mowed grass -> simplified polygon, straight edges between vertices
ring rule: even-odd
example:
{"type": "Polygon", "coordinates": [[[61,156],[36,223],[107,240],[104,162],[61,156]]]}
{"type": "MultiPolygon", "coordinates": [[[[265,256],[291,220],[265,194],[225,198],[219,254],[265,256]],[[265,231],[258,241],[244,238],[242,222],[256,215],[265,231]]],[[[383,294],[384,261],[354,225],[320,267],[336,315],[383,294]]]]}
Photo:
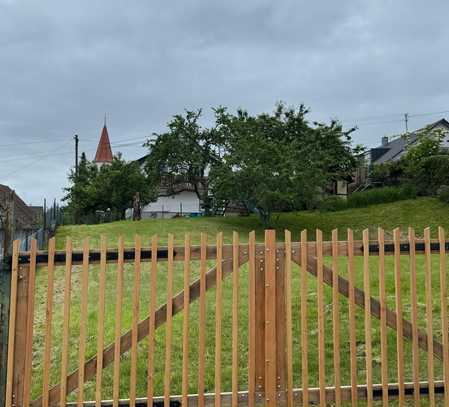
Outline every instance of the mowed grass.
{"type": "MultiPolygon", "coordinates": [[[[415,226],[420,237],[424,227],[430,226],[434,237],[437,225],[448,226],[449,207],[431,199],[421,199],[332,213],[305,212],[280,215],[275,224],[280,241],[285,228],[292,230],[297,241],[300,229],[310,229],[309,238],[313,240],[315,227],[322,229],[326,239],[330,239],[330,231],[337,227],[341,229],[340,238],[344,239],[345,229],[349,227],[355,231],[356,238],[360,239],[362,230],[369,227],[374,239],[378,225],[390,231],[395,227],[415,226]]],[[[177,243],[181,244],[185,233],[191,233],[193,242],[198,244],[201,231],[208,233],[210,245],[215,243],[215,233],[223,231],[227,244],[231,241],[232,230],[239,231],[242,241],[246,241],[248,231],[256,230],[258,241],[263,240],[263,230],[255,217],[240,218],[220,218],[153,220],[138,222],[121,222],[92,226],[73,226],[60,228],[57,235],[57,247],[63,249],[66,236],[71,236],[75,247],[80,248],[83,237],[90,236],[92,247],[97,247],[101,233],[107,234],[109,246],[115,246],[119,235],[123,235],[128,246],[132,246],[135,233],[140,234],[148,247],[151,234],[158,234],[163,245],[169,233],[174,233],[177,243]]],[[[47,270],[41,267],[37,273],[35,333],[33,360],[33,397],[40,396],[42,387],[42,363],[45,323],[45,310],[47,283],[47,270]]],[[[248,270],[246,265],[240,268],[239,305],[239,384],[241,389],[247,389],[248,313],[248,270]]],[[[51,384],[59,383],[60,377],[64,284],[64,268],[59,266],[56,270],[54,303],[51,384]]],[[[231,319],[232,289],[231,280],[228,276],[223,285],[222,372],[222,391],[231,391],[231,319]]],[[[78,366],[80,311],[80,288],[81,266],[74,266],[72,273],[72,293],[70,321],[69,371],[75,370],[78,366]]],[[[310,385],[318,385],[316,278],[309,276],[308,306],[309,360],[310,385]]],[[[207,292],[206,301],[207,316],[206,329],[206,391],[214,391],[215,315],[215,288],[207,292]]],[[[96,355],[98,301],[98,266],[91,266],[89,282],[87,357],[96,355]]],[[[293,269],[293,295],[294,385],[300,387],[301,360],[299,312],[300,270],[296,265],[293,269]]],[[[182,331],[183,313],[174,316],[171,373],[171,394],[181,393],[182,365],[182,331]]],[[[190,306],[189,392],[196,393],[198,376],[198,301],[190,306]]],[[[105,344],[113,343],[115,326],[116,286],[116,266],[107,265],[105,344]]],[[[332,298],[331,288],[326,286],[324,290],[325,296],[326,375],[328,386],[333,382],[332,298]]],[[[341,296],[341,372],[343,384],[350,384],[348,316],[348,302],[341,296]]],[[[134,275],[133,264],[125,267],[122,333],[131,328],[134,275]]],[[[165,325],[157,330],[154,380],[156,394],[162,394],[163,386],[165,343],[165,325]]],[[[435,336],[441,341],[441,329],[439,287],[438,256],[432,256],[433,309],[434,313],[433,327],[435,336]]],[[[357,345],[358,381],[365,384],[364,313],[357,308],[357,345]]],[[[147,356],[148,342],[145,338],[139,345],[137,394],[145,397],[147,382],[147,356]]],[[[401,256],[401,288],[403,300],[404,317],[410,320],[410,284],[408,256],[401,256]]],[[[426,329],[424,278],[424,257],[419,255],[417,263],[419,323],[421,328],[426,329]]],[[[150,298],[150,272],[148,263],[143,263],[139,318],[147,318],[150,298]]],[[[374,381],[380,383],[380,322],[373,318],[373,341],[374,381]]],[[[388,359],[390,382],[397,382],[396,345],[396,333],[389,328],[388,337],[388,359]]],[[[122,398],[129,397],[130,358],[128,352],[122,356],[120,389],[122,398]]],[[[395,308],[393,258],[388,256],[386,261],[387,301],[391,309],[395,308]]],[[[166,303],[166,262],[160,262],[158,270],[157,304],[166,303]]],[[[103,399],[112,397],[113,371],[111,365],[103,371],[103,399]]],[[[378,258],[372,257],[370,263],[372,295],[378,299],[378,258]]],[[[183,284],[183,263],[175,263],[174,276],[174,292],[181,292],[183,284]]],[[[406,379],[411,381],[411,343],[405,340],[406,379]]],[[[362,258],[356,257],[355,262],[357,286],[363,289],[362,258]]],[[[422,379],[427,377],[427,353],[420,351],[422,379]]],[[[94,399],[95,379],[86,383],[86,399],[94,399]]],[[[198,262],[191,261],[191,282],[198,277],[198,262]]],[[[341,275],[347,276],[347,259],[341,258],[339,262],[341,275]]],[[[435,359],[435,376],[442,378],[442,363],[435,359]]],[[[76,398],[76,391],[69,396],[72,400],[76,398]]],[[[209,261],[207,266],[212,267],[215,262],[209,261]]],[[[325,258],[327,265],[331,259],[325,258]]]]}

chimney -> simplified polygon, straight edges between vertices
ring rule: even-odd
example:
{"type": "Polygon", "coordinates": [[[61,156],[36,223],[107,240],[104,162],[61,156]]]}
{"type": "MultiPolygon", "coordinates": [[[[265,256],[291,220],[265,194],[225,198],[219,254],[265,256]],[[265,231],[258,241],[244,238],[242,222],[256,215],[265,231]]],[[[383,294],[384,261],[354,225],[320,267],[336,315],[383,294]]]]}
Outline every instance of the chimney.
{"type": "Polygon", "coordinates": [[[381,140],[381,144],[382,146],[386,146],[388,144],[389,140],[388,136],[383,136],[381,140]]]}

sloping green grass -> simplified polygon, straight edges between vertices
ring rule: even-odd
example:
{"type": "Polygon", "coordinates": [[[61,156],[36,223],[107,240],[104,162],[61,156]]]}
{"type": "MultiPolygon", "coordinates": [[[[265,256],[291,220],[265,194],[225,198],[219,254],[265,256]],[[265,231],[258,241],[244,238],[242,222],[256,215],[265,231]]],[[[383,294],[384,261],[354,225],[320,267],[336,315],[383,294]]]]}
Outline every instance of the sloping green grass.
{"type": "MultiPolygon", "coordinates": [[[[312,240],[315,228],[323,230],[325,238],[329,240],[331,229],[340,228],[340,238],[344,238],[346,228],[352,228],[357,238],[361,238],[361,231],[369,226],[374,239],[378,226],[391,230],[396,227],[415,227],[419,237],[425,227],[430,226],[434,236],[438,224],[449,228],[449,207],[433,199],[418,199],[360,209],[329,213],[307,212],[282,214],[274,221],[280,241],[286,228],[292,230],[294,239],[298,239],[300,229],[308,229],[312,240]]],[[[127,245],[132,246],[135,233],[141,234],[148,247],[151,234],[158,234],[162,243],[166,242],[167,233],[173,233],[180,245],[185,233],[191,233],[193,243],[199,243],[200,232],[208,232],[210,244],[214,244],[215,235],[219,230],[224,232],[226,242],[230,242],[233,229],[241,233],[241,240],[246,241],[248,231],[256,230],[258,240],[263,241],[263,229],[255,216],[236,218],[215,218],[152,220],[137,222],[125,222],[88,226],[68,226],[60,228],[57,235],[57,247],[63,249],[66,236],[71,236],[76,247],[80,247],[84,236],[90,236],[93,247],[98,246],[100,234],[108,235],[110,246],[114,246],[120,233],[125,237],[127,245]]],[[[47,282],[47,270],[41,267],[37,274],[35,333],[33,361],[33,396],[39,396],[42,385],[42,360],[47,282]]],[[[54,305],[51,383],[59,383],[61,352],[64,282],[64,267],[58,267],[56,271],[54,305]]],[[[247,371],[248,315],[247,298],[248,276],[246,265],[240,269],[239,320],[239,384],[241,389],[247,389],[247,371]]],[[[223,289],[222,368],[222,391],[231,390],[231,317],[232,291],[231,278],[226,278],[223,289]]],[[[316,280],[309,275],[308,303],[309,307],[308,329],[310,343],[309,356],[310,385],[315,386],[318,382],[316,280]]],[[[72,274],[72,293],[70,327],[70,370],[77,368],[80,315],[80,290],[81,266],[74,266],[72,274]]],[[[213,288],[207,292],[206,301],[207,317],[206,330],[206,391],[214,390],[215,292],[213,288]]],[[[96,354],[98,299],[98,266],[92,266],[89,281],[87,357],[96,354]]],[[[300,387],[301,357],[300,353],[299,296],[299,267],[293,267],[293,295],[294,381],[295,387],[300,387]]],[[[172,395],[181,393],[182,341],[183,312],[174,317],[172,368],[172,395]]],[[[189,385],[191,393],[197,393],[198,343],[198,302],[194,302],[190,309],[190,364],[189,385]]],[[[117,300],[115,283],[117,268],[108,264],[107,274],[105,344],[113,342],[115,325],[114,313],[117,300]]],[[[350,384],[349,360],[348,305],[346,298],[341,297],[341,372],[343,384],[350,384]]],[[[333,380],[332,351],[332,296],[330,287],[325,287],[326,355],[327,384],[331,385],[333,380]]],[[[132,264],[125,267],[122,333],[131,328],[134,273],[132,264]]],[[[165,326],[157,330],[155,362],[155,394],[163,393],[165,338],[165,326]]],[[[439,294],[438,256],[432,256],[432,267],[434,318],[434,335],[441,341],[441,330],[439,294]]],[[[357,355],[359,384],[365,381],[364,314],[357,309],[357,355]]],[[[143,340],[139,346],[137,395],[146,395],[147,359],[148,340],[143,340]]],[[[404,317],[410,319],[410,285],[408,256],[402,256],[401,262],[404,317]]],[[[418,283],[418,301],[420,327],[425,328],[424,258],[420,256],[417,263],[418,283]]],[[[148,262],[142,266],[142,284],[140,294],[140,319],[148,316],[150,271],[148,262]]],[[[380,383],[380,346],[379,321],[373,319],[373,339],[374,381],[380,383]]],[[[396,332],[388,330],[388,354],[390,382],[397,382],[396,349],[396,332]]],[[[387,303],[390,308],[395,308],[393,258],[388,256],[386,263],[387,303]]],[[[129,397],[129,380],[130,364],[129,352],[122,356],[121,369],[121,397],[129,397]]],[[[166,302],[166,262],[161,262],[158,269],[157,301],[159,305],[166,302]]],[[[103,398],[111,398],[113,370],[111,365],[103,371],[103,398]]],[[[378,299],[377,257],[373,257],[370,261],[372,295],[378,299]]],[[[183,284],[183,264],[174,263],[174,292],[180,292],[183,284]]],[[[411,380],[411,344],[405,340],[406,379],[411,380]]],[[[355,262],[357,286],[363,289],[362,258],[356,257],[355,262]]],[[[86,384],[86,399],[94,399],[95,379],[86,384]]],[[[426,378],[426,353],[420,351],[422,379],[426,378]]],[[[191,262],[191,281],[198,277],[198,262],[191,262]]],[[[342,257],[339,262],[341,275],[346,276],[347,261],[342,257]]],[[[442,377],[442,363],[435,360],[435,377],[442,377]]],[[[215,262],[211,261],[207,263],[211,268],[215,262]]],[[[69,397],[76,399],[76,392],[69,397]]],[[[331,259],[325,258],[327,265],[331,259]]]]}
{"type": "MultiPolygon", "coordinates": [[[[323,231],[325,239],[330,239],[332,229],[336,228],[340,229],[340,235],[344,236],[347,228],[352,228],[356,236],[360,238],[362,229],[369,228],[374,239],[377,232],[377,227],[383,227],[386,231],[390,231],[397,227],[403,227],[405,234],[407,227],[412,226],[416,228],[418,235],[422,235],[422,230],[429,226],[434,233],[439,225],[449,229],[449,205],[432,198],[422,198],[414,200],[407,200],[394,203],[374,205],[364,208],[352,209],[336,212],[328,212],[308,211],[289,213],[282,213],[273,215],[272,227],[276,228],[279,241],[283,236],[284,230],[289,229],[293,234],[293,239],[299,239],[299,234],[301,230],[308,228],[311,238],[317,228],[323,231]]],[[[69,236],[73,239],[74,246],[80,248],[82,239],[90,235],[92,247],[98,247],[101,233],[107,235],[111,247],[116,245],[118,236],[123,235],[127,245],[132,246],[135,234],[139,234],[149,242],[150,236],[158,234],[162,244],[167,242],[167,234],[173,233],[177,242],[181,244],[185,233],[191,233],[193,243],[199,243],[201,231],[208,234],[212,242],[217,232],[223,232],[227,243],[231,242],[233,230],[241,233],[241,241],[246,241],[249,232],[254,230],[258,241],[263,241],[264,229],[257,217],[253,215],[246,217],[178,218],[174,219],[159,219],[143,220],[139,222],[125,221],[96,225],[64,226],[58,229],[57,238],[57,246],[62,249],[64,245],[65,238],[69,236]]]]}

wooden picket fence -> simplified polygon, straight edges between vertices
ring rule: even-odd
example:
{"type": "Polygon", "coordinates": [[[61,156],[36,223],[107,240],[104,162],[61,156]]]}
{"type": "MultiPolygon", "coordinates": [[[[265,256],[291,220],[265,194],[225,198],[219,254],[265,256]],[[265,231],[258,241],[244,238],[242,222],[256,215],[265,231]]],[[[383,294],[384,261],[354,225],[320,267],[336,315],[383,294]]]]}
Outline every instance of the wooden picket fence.
{"type": "Polygon", "coordinates": [[[385,407],[394,398],[402,405],[411,398],[416,405],[425,396],[431,406],[440,401],[449,406],[449,334],[446,254],[449,249],[443,229],[439,228],[437,239],[431,239],[430,230],[425,229],[421,238],[416,238],[413,229],[408,229],[408,238],[401,240],[401,230],[394,229],[392,239],[387,239],[380,228],[376,240],[370,240],[368,229],[363,231],[362,240],[355,240],[353,232],[348,229],[345,241],[339,240],[338,232],[334,229],[331,241],[323,241],[323,233],[317,229],[314,241],[307,241],[307,231],[300,232],[300,241],[294,242],[289,231],[277,243],[275,231],[267,229],[263,243],[257,243],[254,231],[249,234],[247,243],[241,243],[239,234],[234,233],[232,244],[224,244],[223,234],[217,234],[215,245],[210,245],[206,235],[202,233],[200,246],[192,246],[190,235],[186,235],[184,245],[176,247],[173,235],[169,235],[167,247],[160,247],[156,235],[147,247],[137,235],[133,248],[125,248],[123,237],[119,238],[117,248],[109,249],[103,235],[99,250],[90,250],[89,239],[84,240],[82,251],[73,250],[71,239],[67,239],[65,251],[56,251],[54,238],[49,241],[48,251],[40,252],[33,240],[30,251],[21,252],[15,241],[11,265],[10,309],[6,390],[6,407],[71,405],[151,405],[155,402],[196,406],[287,405],[334,404],[338,406],[349,402],[354,406],[360,399],[369,406],[379,399],[385,407]],[[224,282],[231,274],[231,387],[223,389],[224,282]],[[96,320],[96,353],[88,358],[87,345],[89,283],[93,265],[99,266],[96,320]],[[57,267],[64,267],[62,329],[60,337],[61,358],[56,363],[53,356],[55,341],[54,317],[56,273],[57,267]],[[106,296],[111,264],[116,268],[115,281],[114,340],[105,346],[106,296]],[[45,317],[43,334],[36,351],[35,311],[37,304],[37,275],[46,269],[45,317]],[[80,299],[79,334],[76,338],[78,367],[70,372],[69,354],[72,347],[70,315],[76,289],[80,299]],[[172,394],[172,370],[173,345],[178,338],[182,343],[182,379],[180,396],[172,394]],[[122,333],[126,274],[132,272],[131,329],[122,333]],[[165,325],[164,372],[155,372],[156,333],[165,325]],[[148,316],[140,319],[142,291],[142,270],[145,263],[149,263],[149,287],[148,316]],[[207,351],[212,345],[214,358],[213,389],[205,385],[207,351]],[[146,359],[146,391],[142,395],[137,393],[138,360],[146,359]],[[198,325],[198,357],[193,366],[189,356],[193,344],[189,335],[192,322],[198,325]],[[241,344],[239,312],[244,300],[247,306],[247,343],[241,344]],[[104,400],[104,368],[112,366],[112,400],[104,400]],[[179,261],[183,266],[183,290],[174,295],[174,266],[179,261]],[[157,307],[157,285],[161,279],[165,279],[167,303],[157,307]],[[215,333],[213,344],[207,343],[206,321],[213,313],[215,333]],[[245,348],[247,388],[241,386],[241,348],[245,348]],[[174,337],[175,315],[183,311],[181,338],[174,337]],[[95,400],[85,401],[87,382],[95,380],[95,400]],[[128,358],[130,365],[125,394],[121,366],[128,358]],[[163,394],[155,394],[155,377],[158,373],[163,376],[163,394]],[[189,309],[198,299],[198,321],[192,321],[189,309]],[[42,354],[42,366],[37,369],[32,364],[37,351],[42,354]],[[75,287],[72,283],[75,266],[80,268],[79,285],[75,287]],[[189,394],[193,372],[197,378],[197,393],[189,394]],[[31,391],[37,375],[41,380],[38,393],[31,391]],[[198,264],[199,279],[191,281],[194,264],[198,264]],[[207,290],[215,292],[212,308],[207,300],[207,290]],[[243,293],[240,286],[242,276],[247,278],[247,291],[243,293]],[[391,333],[395,334],[394,361],[391,356],[391,333]],[[426,304],[420,304],[421,292],[420,278],[424,280],[423,296],[426,304]],[[59,373],[57,382],[51,379],[55,367],[59,373]],[[144,338],[149,339],[145,351],[140,346],[144,338]],[[387,281],[394,281],[394,289],[388,286],[387,281]],[[159,271],[163,262],[166,274],[159,271]],[[427,369],[422,369],[423,357],[427,369]]]}

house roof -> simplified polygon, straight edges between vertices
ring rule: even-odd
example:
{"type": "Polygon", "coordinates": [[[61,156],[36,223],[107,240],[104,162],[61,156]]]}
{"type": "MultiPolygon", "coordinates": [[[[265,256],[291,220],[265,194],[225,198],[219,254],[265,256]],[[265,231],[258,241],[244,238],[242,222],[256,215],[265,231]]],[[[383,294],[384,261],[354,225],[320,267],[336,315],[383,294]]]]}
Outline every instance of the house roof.
{"type": "Polygon", "coordinates": [[[29,207],[12,189],[5,185],[0,184],[0,213],[4,210],[7,202],[13,193],[14,213],[16,220],[16,226],[22,229],[34,229],[39,220],[36,217],[36,212],[29,207]]]}
{"type": "Polygon", "coordinates": [[[437,121],[417,130],[407,135],[407,139],[404,135],[393,139],[387,143],[379,146],[371,150],[371,156],[377,156],[376,159],[372,158],[372,164],[380,164],[391,161],[395,161],[399,159],[405,152],[407,146],[416,142],[419,133],[425,129],[431,130],[437,127],[443,126],[449,130],[449,121],[443,118],[443,119],[437,121]]]}
{"type": "Polygon", "coordinates": [[[104,125],[101,134],[94,161],[95,162],[99,163],[112,162],[113,158],[108,132],[106,125],[104,125]]]}

